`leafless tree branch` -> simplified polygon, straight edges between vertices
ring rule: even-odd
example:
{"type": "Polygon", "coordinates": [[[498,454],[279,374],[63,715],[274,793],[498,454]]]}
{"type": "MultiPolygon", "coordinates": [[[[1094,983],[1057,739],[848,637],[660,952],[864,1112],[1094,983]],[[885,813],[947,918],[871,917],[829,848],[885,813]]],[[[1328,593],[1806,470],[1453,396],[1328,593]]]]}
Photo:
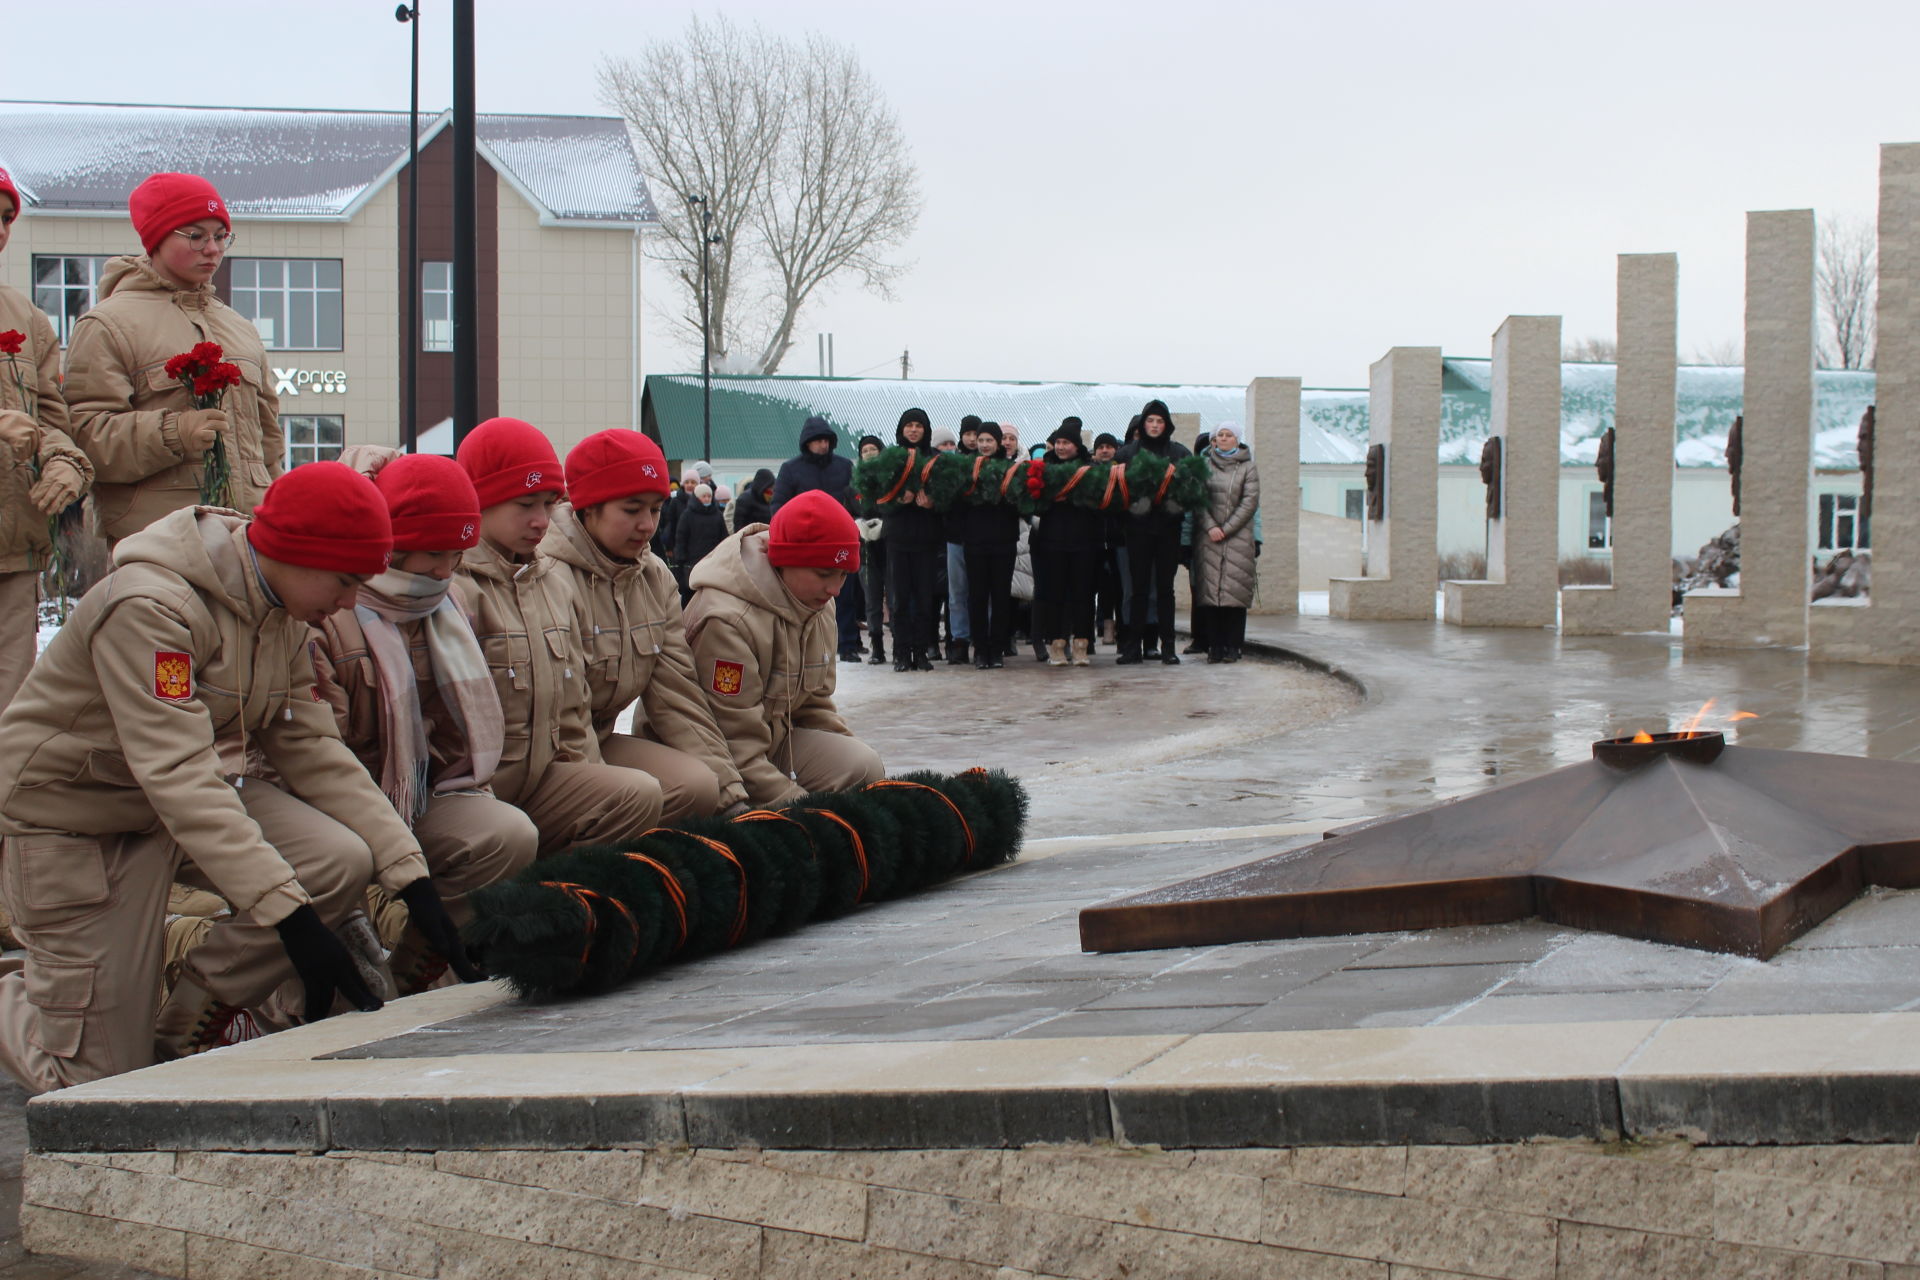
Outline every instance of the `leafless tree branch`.
{"type": "Polygon", "coordinates": [[[1877,241],[1874,223],[1858,216],[1838,215],[1820,221],[1817,238],[1816,284],[1821,331],[1821,361],[1825,366],[1846,369],[1868,369],[1874,367],[1875,343],[1875,309],[1877,289],[1877,241]]]}

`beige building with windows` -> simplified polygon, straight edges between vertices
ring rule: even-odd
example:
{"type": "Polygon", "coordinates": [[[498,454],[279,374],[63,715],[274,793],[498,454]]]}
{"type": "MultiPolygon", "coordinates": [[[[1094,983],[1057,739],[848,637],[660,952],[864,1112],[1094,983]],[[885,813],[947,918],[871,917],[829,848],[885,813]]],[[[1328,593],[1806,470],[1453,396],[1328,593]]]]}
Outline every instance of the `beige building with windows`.
{"type": "MultiPolygon", "coordinates": [[[[93,301],[94,284],[109,257],[141,251],[125,209],[126,195],[152,171],[194,172],[212,180],[228,203],[237,238],[215,282],[221,296],[259,328],[279,397],[291,464],[334,456],[345,443],[399,444],[403,438],[409,117],[403,113],[0,102],[0,167],[12,172],[26,207],[0,264],[0,280],[30,294],[64,336],[93,301]]],[[[640,425],[640,238],[659,223],[621,119],[485,114],[478,119],[480,411],[522,417],[545,429],[560,451],[596,429],[640,425]]],[[[450,115],[422,116],[419,143],[419,335],[417,427],[423,450],[452,451],[452,135],[450,115]]]]}

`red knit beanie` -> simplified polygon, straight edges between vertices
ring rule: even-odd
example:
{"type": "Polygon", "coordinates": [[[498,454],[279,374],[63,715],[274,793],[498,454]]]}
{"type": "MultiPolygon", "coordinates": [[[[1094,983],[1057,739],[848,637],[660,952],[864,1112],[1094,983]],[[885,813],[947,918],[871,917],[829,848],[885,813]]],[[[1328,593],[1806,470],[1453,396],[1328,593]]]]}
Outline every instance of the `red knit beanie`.
{"type": "Polygon", "coordinates": [[[253,513],[247,539],[259,554],[287,564],[358,575],[375,575],[385,570],[393,542],[387,503],[372,481],[343,463],[322,461],[297,466],[274,481],[253,513]]]}
{"type": "Polygon", "coordinates": [[[860,568],[860,539],[855,523],[844,507],[822,490],[808,490],[785,502],[772,517],[768,541],[768,561],[776,567],[809,567],[839,569],[852,573],[860,568]]]}
{"type": "Polygon", "coordinates": [[[480,502],[475,488],[462,467],[451,458],[430,454],[411,454],[393,460],[381,469],[374,481],[390,511],[395,551],[444,551],[474,547],[479,541],[480,502]]]}
{"type": "Polygon", "coordinates": [[[24,206],[15,183],[6,169],[0,167],[0,194],[10,198],[16,215],[25,213],[24,206]]]}
{"type": "Polygon", "coordinates": [[[481,422],[461,443],[455,456],[474,484],[482,510],[531,493],[550,492],[566,495],[563,469],[553,447],[543,433],[523,420],[500,417],[481,422]]]}
{"type": "Polygon", "coordinates": [[[673,488],[662,449],[641,431],[616,427],[587,436],[567,454],[565,476],[569,500],[576,510],[639,494],[668,495],[673,488]]]}
{"type": "Polygon", "coordinates": [[[175,230],[207,218],[217,219],[230,233],[231,224],[225,202],[211,183],[195,175],[172,173],[155,173],[141,183],[129,196],[129,214],[147,254],[152,254],[165,236],[175,230]]]}

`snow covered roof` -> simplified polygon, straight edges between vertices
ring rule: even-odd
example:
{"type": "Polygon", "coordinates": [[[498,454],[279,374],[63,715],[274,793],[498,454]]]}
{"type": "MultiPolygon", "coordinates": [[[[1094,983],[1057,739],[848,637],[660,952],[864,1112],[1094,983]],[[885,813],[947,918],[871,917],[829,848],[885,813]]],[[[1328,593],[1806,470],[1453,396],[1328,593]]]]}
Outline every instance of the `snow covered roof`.
{"type": "MultiPolygon", "coordinates": [[[[807,415],[822,415],[843,432],[843,450],[859,435],[873,433],[890,442],[901,410],[914,405],[926,410],[936,425],[954,427],[966,413],[1020,426],[1024,444],[1039,442],[1068,414],[1082,418],[1088,440],[1104,430],[1119,436],[1147,399],[1163,399],[1175,414],[1197,413],[1205,431],[1224,421],[1245,422],[1245,386],[715,376],[712,380],[714,453],[726,458],[786,457],[796,450],[799,430],[807,415]]],[[[1677,382],[1675,461],[1683,467],[1723,466],[1726,433],[1741,410],[1743,370],[1736,367],[1681,367],[1677,382]]],[[[1365,459],[1369,400],[1366,389],[1308,389],[1302,389],[1301,463],[1359,465],[1365,459]]],[[[1475,465],[1489,430],[1491,360],[1444,358],[1440,462],[1475,465]]],[[[1816,374],[1815,466],[1825,469],[1856,469],[1855,434],[1861,414],[1874,397],[1872,372],[1821,371],[1816,374]]],[[[1562,366],[1562,464],[1591,465],[1601,433],[1613,423],[1614,365],[1571,363],[1562,366]]],[[[650,375],[646,378],[644,414],[670,458],[697,458],[701,449],[701,381],[698,375],[650,375]]]]}
{"type": "MultiPolygon", "coordinates": [[[[124,211],[128,192],[155,171],[194,172],[214,182],[237,217],[344,218],[403,167],[407,153],[408,113],[0,101],[0,167],[10,170],[29,208],[75,212],[124,211]]],[[[565,222],[636,224],[658,221],[622,119],[572,116],[481,115],[476,122],[480,153],[548,217],[565,222]]],[[[421,116],[421,146],[452,122],[450,113],[421,116]]]]}

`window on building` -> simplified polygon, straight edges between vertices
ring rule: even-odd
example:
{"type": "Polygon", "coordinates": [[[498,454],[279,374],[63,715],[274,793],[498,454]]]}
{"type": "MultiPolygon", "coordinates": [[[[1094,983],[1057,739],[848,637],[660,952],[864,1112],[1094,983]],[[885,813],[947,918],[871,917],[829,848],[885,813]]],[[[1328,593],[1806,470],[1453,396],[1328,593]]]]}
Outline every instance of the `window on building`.
{"type": "Polygon", "coordinates": [[[231,259],[231,306],[255,324],[264,346],[270,350],[339,350],[343,348],[342,271],[340,260],[274,259],[231,259]]]}
{"type": "Polygon", "coordinates": [[[1365,488],[1347,488],[1344,492],[1344,517],[1353,520],[1360,520],[1364,518],[1365,512],[1365,488]]]}
{"type": "Polygon", "coordinates": [[[1818,550],[1829,553],[1870,548],[1868,521],[1859,518],[1860,495],[1849,493],[1823,493],[1818,496],[1818,550]]]}
{"type": "Polygon", "coordinates": [[[61,345],[69,341],[73,325],[94,303],[97,283],[109,258],[105,256],[49,256],[35,255],[33,259],[34,304],[51,318],[61,345]]]}
{"type": "Polygon", "coordinates": [[[338,459],[344,445],[344,415],[283,415],[279,418],[285,441],[285,465],[288,469],[308,462],[338,459]]]}
{"type": "Polygon", "coordinates": [[[1609,548],[1611,544],[1610,521],[1606,512],[1605,493],[1597,488],[1588,491],[1587,549],[1596,550],[1609,548]]]}
{"type": "Polygon", "coordinates": [[[421,300],[422,350],[430,352],[450,352],[454,349],[453,336],[453,287],[452,264],[448,262],[424,262],[422,266],[422,295],[421,300]]]}

